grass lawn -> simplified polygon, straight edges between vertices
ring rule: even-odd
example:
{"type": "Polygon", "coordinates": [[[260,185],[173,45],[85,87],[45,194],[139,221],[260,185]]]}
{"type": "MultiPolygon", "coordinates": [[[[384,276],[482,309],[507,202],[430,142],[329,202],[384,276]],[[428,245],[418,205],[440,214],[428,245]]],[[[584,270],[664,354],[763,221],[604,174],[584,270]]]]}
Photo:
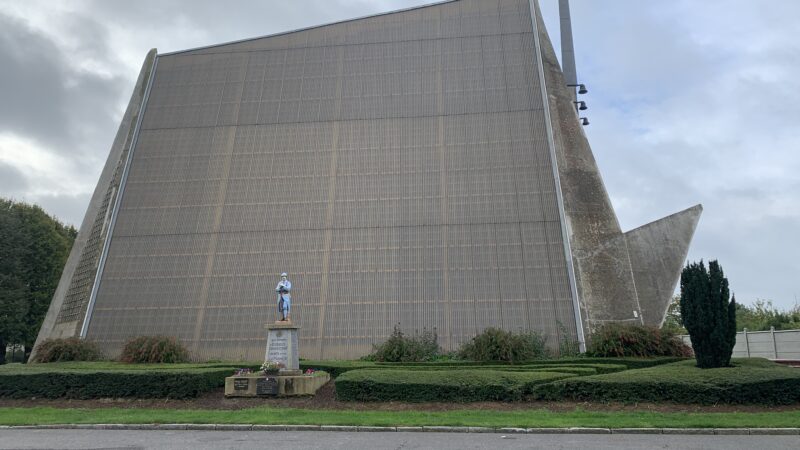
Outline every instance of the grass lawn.
{"type": "Polygon", "coordinates": [[[694,413],[634,412],[626,411],[604,412],[575,410],[570,412],[554,412],[540,409],[534,410],[508,411],[462,410],[435,412],[407,411],[354,411],[293,409],[262,407],[235,411],[146,409],[61,409],[46,407],[31,408],[0,408],[0,425],[70,424],[114,423],[129,424],[174,423],[228,423],[296,425],[301,424],[327,425],[394,426],[455,426],[543,428],[552,427],[655,428],[725,428],[800,427],[800,411],[745,413],[694,413]]]}

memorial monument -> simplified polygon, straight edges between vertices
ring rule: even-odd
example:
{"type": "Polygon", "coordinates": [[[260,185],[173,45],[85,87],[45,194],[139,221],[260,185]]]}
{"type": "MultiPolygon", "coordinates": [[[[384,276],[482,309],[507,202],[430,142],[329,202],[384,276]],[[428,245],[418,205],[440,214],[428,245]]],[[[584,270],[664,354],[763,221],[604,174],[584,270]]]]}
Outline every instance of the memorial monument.
{"type": "Polygon", "coordinates": [[[132,336],[168,334],[187,344],[195,359],[258,360],[264,355],[263,324],[274,321],[274,309],[263,305],[274,274],[288,271],[304,299],[286,312],[286,323],[303,327],[295,345],[310,359],[351,359],[365,355],[399,323],[402,330],[436,329],[443,349],[454,350],[487,327],[538,331],[555,350],[563,340],[582,343],[596,325],[612,321],[659,325],[664,317],[702,209],[699,205],[627,232],[621,229],[573,103],[574,88],[565,79],[535,0],[456,0],[251,39],[174,52],[149,52],[38,338],[76,336],[92,339],[112,358],[132,336]]]}
{"type": "Polygon", "coordinates": [[[281,280],[275,289],[278,294],[278,319],[274,323],[265,325],[268,332],[265,358],[260,372],[239,373],[225,379],[225,397],[258,397],[312,395],[331,378],[326,372],[313,372],[304,374],[300,369],[299,363],[298,326],[292,325],[288,317],[289,303],[288,296],[291,289],[291,284],[286,273],[281,273],[281,280]]]}

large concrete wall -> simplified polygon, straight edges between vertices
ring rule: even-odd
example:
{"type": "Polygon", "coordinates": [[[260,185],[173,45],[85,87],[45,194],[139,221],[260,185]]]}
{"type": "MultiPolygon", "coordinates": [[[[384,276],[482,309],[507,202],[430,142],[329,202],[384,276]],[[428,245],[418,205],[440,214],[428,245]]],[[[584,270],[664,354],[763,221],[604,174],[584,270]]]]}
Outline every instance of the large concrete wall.
{"type": "Polygon", "coordinates": [[[673,295],[688,252],[688,248],[702,212],[702,205],[698,205],[624,233],[631,261],[644,323],[655,326],[661,326],[673,295]]]}
{"type": "Polygon", "coordinates": [[[641,314],[630,262],[623,235],[586,136],[576,114],[571,91],[566,85],[553,48],[540,17],[539,23],[543,54],[543,62],[556,148],[559,178],[564,201],[565,222],[568,231],[583,320],[587,334],[602,323],[610,321],[627,321],[641,324],[641,314]]]}
{"type": "Polygon", "coordinates": [[[111,210],[116,199],[124,165],[134,137],[135,127],[142,108],[148,81],[156,58],[156,49],[151,49],[146,56],[105,164],[63,271],[57,288],[36,340],[36,346],[44,339],[78,336],[82,326],[90,294],[95,281],[96,273],[103,245],[107,236],[111,210]]]}
{"type": "Polygon", "coordinates": [[[568,232],[582,318],[587,337],[595,328],[607,322],[625,322],[640,324],[660,325],[679,277],[695,227],[702,209],[699,205],[623,234],[573,102],[573,89],[567,86],[540,15],[539,16],[539,34],[542,45],[545,84],[549,97],[549,108],[556,147],[556,161],[563,198],[565,224],[568,232]]]}
{"type": "Polygon", "coordinates": [[[406,333],[435,328],[444,349],[454,349],[486,327],[537,330],[554,349],[562,339],[578,340],[604,322],[656,323],[666,310],[665,296],[674,286],[700,212],[696,207],[623,235],[534,0],[460,0],[266,37],[158,56],[149,55],[40,336],[78,335],[93,286],[97,292],[87,334],[113,356],[127,339],[138,335],[169,334],[188,344],[196,359],[258,360],[263,354],[263,324],[275,319],[274,287],[279,273],[287,271],[294,284],[293,318],[301,325],[300,350],[305,358],[354,358],[367,353],[399,324],[406,333]],[[155,67],[138,134],[133,134],[151,66],[155,67]],[[112,236],[105,242],[110,218],[114,218],[112,236]]]}
{"type": "Polygon", "coordinates": [[[112,354],[131,336],[169,333],[188,343],[197,358],[256,359],[263,356],[263,322],[274,320],[276,276],[286,270],[294,284],[293,317],[301,326],[301,353],[308,358],[353,358],[367,353],[399,324],[406,333],[436,328],[443,348],[452,350],[488,326],[541,331],[555,348],[565,328],[568,340],[578,338],[545,121],[528,0],[463,0],[264,38],[160,57],[113,233],[88,335],[112,354]]]}

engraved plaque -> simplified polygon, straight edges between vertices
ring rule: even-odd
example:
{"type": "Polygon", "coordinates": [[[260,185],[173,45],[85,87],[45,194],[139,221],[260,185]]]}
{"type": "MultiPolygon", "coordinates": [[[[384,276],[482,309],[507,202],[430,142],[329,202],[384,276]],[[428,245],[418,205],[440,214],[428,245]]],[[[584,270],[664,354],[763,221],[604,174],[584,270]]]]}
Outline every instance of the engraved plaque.
{"type": "Polygon", "coordinates": [[[249,380],[246,378],[236,378],[233,380],[234,386],[234,390],[247,390],[249,385],[249,380]]]}
{"type": "Polygon", "coordinates": [[[287,366],[288,360],[288,351],[289,343],[288,336],[283,333],[276,333],[272,340],[267,356],[267,360],[280,362],[287,366]]]}
{"type": "Polygon", "coordinates": [[[259,378],[256,383],[256,394],[259,396],[277,396],[279,391],[278,387],[278,383],[277,379],[273,378],[259,378]]]}

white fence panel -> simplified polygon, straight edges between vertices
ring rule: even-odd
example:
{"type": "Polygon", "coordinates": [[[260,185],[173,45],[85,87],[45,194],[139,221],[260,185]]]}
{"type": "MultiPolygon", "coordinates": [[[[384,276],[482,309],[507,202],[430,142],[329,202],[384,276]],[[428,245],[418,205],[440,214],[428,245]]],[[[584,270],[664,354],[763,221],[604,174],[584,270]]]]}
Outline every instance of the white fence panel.
{"type": "MultiPolygon", "coordinates": [[[[767,331],[750,332],[746,330],[742,332],[737,332],[736,341],[733,351],[733,357],[760,357],[772,359],[800,360],[800,330],[783,330],[777,331],[773,329],[767,331]]],[[[691,346],[691,341],[689,335],[682,335],[681,338],[687,345],[691,346]]]]}

